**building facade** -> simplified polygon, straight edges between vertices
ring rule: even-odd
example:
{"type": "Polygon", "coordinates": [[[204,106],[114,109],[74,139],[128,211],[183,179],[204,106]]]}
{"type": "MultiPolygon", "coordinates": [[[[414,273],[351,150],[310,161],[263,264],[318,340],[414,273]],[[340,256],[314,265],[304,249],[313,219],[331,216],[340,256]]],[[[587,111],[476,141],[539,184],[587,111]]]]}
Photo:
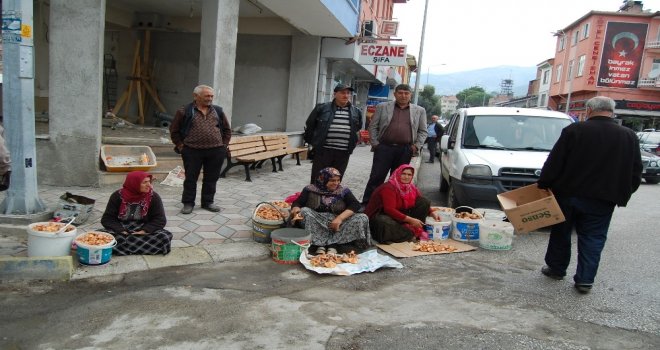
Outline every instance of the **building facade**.
{"type": "Polygon", "coordinates": [[[616,101],[616,118],[621,119],[622,124],[636,130],[660,127],[660,12],[644,11],[642,1],[624,1],[623,5],[617,12],[592,11],[555,33],[557,37],[556,53],[554,58],[549,107],[562,111],[566,111],[575,118],[582,120],[586,116],[585,102],[593,96],[608,96],[616,101]]]}

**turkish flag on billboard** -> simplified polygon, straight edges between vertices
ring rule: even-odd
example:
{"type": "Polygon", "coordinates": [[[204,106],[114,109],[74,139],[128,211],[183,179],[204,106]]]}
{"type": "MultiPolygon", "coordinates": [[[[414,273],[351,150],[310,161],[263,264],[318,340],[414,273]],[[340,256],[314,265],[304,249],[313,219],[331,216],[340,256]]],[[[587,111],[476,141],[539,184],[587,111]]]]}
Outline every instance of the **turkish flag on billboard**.
{"type": "Polygon", "coordinates": [[[636,88],[638,81],[648,25],[643,23],[608,22],[603,47],[597,86],[602,87],[631,88],[636,88]]]}

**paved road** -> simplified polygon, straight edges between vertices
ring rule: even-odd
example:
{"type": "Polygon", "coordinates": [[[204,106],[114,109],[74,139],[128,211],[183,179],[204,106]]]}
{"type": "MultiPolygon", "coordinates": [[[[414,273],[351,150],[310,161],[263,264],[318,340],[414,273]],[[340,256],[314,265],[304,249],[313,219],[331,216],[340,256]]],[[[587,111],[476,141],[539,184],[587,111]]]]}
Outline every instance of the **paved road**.
{"type": "MultiPolygon", "coordinates": [[[[596,286],[590,295],[578,295],[569,280],[554,282],[539,273],[548,233],[540,232],[517,236],[512,251],[500,252],[481,250],[466,253],[401,259],[404,269],[389,269],[347,277],[316,275],[299,266],[279,265],[267,258],[236,262],[175,267],[61,283],[0,284],[0,349],[127,349],[303,349],[646,349],[660,349],[660,280],[658,276],[660,236],[657,229],[660,185],[642,185],[628,207],[616,209],[596,286]]],[[[435,184],[439,166],[422,165],[420,188],[435,201],[442,201],[435,184]]]]}

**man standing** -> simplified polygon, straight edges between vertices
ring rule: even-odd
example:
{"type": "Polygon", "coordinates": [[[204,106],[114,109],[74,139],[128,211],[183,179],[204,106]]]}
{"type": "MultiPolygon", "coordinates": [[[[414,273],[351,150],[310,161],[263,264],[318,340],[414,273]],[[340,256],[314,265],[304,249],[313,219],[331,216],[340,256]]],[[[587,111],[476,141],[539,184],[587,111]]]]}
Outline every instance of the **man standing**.
{"type": "Polygon", "coordinates": [[[372,152],[374,152],[370,176],[364,192],[362,204],[366,206],[374,189],[384,182],[388,173],[393,173],[400,165],[410,163],[412,156],[416,156],[423,145],[427,136],[426,121],[426,112],[424,108],[410,103],[412,91],[408,84],[399,84],[395,89],[394,93],[395,101],[385,102],[377,105],[375,113],[369,127],[369,131],[372,148],[372,152]]]}
{"type": "Polygon", "coordinates": [[[182,107],[177,111],[170,127],[171,138],[175,146],[175,150],[181,154],[184,165],[185,175],[182,198],[183,207],[180,213],[187,214],[192,213],[196,196],[197,182],[202,168],[204,173],[202,182],[201,201],[201,207],[212,212],[219,212],[221,208],[214,203],[214,196],[216,192],[216,186],[224,160],[227,155],[227,149],[231,136],[231,128],[227,118],[221,107],[212,104],[214,96],[214,88],[204,85],[199,85],[193,89],[193,102],[182,107]]]}
{"type": "Polygon", "coordinates": [[[428,145],[429,155],[429,161],[426,163],[433,163],[436,156],[436,148],[438,139],[442,136],[443,132],[444,132],[442,126],[438,123],[439,118],[436,114],[431,117],[431,123],[427,127],[427,131],[428,135],[426,141],[428,145]]]}
{"type": "Polygon", "coordinates": [[[547,277],[560,280],[565,276],[571,254],[571,233],[574,228],[577,234],[578,250],[577,268],[574,277],[574,285],[578,292],[584,294],[590,292],[598,269],[601,253],[604,247],[610,222],[615,205],[625,206],[633,193],[640,186],[642,166],[638,139],[633,131],[617,124],[613,119],[615,103],[611,98],[598,96],[586,102],[587,120],[569,125],[562,132],[544,164],[538,183],[539,188],[551,188],[567,221],[552,227],[545,259],[546,265],[541,271],[547,277]],[[607,164],[607,171],[603,171],[603,164],[607,164]]]}
{"type": "Polygon", "coordinates": [[[317,105],[307,118],[304,137],[305,141],[313,147],[315,153],[312,167],[310,183],[314,183],[321,169],[328,167],[336,168],[344,176],[350,156],[356,146],[358,138],[358,133],[362,125],[362,112],[353,106],[350,101],[354,88],[343,84],[338,84],[334,89],[334,97],[333,101],[317,105]]]}

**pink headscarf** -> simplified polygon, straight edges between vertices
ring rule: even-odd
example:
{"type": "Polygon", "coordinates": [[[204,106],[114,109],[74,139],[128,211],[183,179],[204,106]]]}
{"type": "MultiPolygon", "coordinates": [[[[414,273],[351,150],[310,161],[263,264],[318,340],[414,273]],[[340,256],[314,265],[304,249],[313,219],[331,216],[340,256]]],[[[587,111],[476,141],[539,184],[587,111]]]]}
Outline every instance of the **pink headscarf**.
{"type": "Polygon", "coordinates": [[[391,185],[397,189],[398,194],[402,197],[404,205],[404,209],[413,207],[418,196],[420,195],[418,190],[415,185],[411,183],[405,184],[401,182],[401,175],[404,170],[409,169],[414,173],[414,167],[409,164],[403,164],[397,168],[388,180],[391,185]]]}

